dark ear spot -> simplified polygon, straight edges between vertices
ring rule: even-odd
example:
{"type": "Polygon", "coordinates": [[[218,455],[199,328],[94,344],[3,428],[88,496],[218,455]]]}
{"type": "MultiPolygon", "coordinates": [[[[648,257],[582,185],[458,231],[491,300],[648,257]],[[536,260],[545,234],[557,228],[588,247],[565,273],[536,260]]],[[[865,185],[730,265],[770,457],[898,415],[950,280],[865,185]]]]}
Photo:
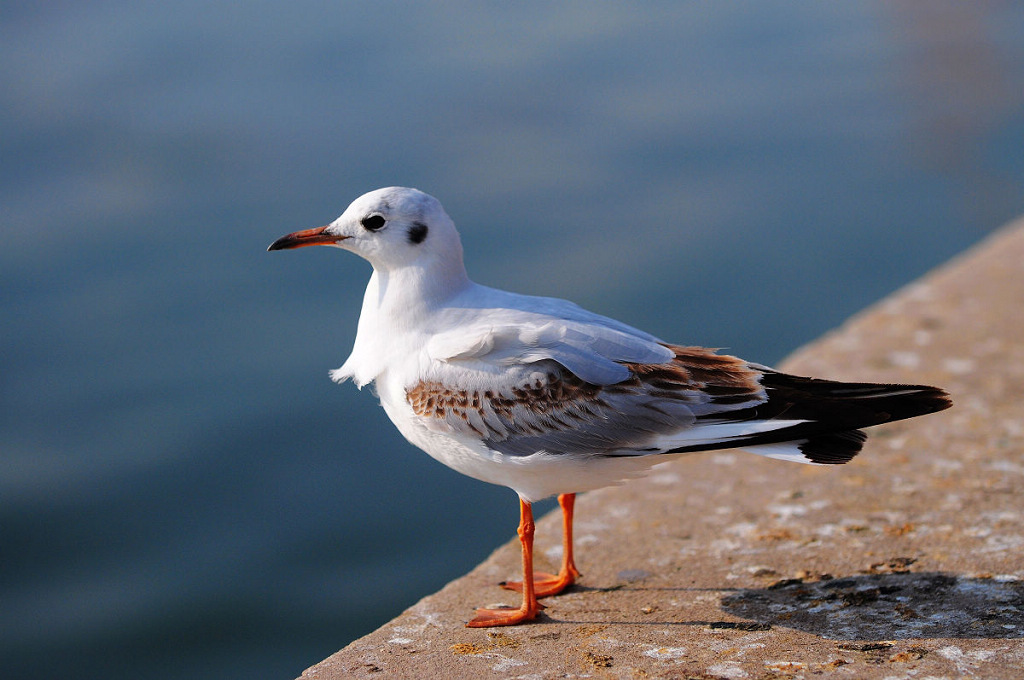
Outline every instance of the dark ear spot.
{"type": "Polygon", "coordinates": [[[423,242],[427,236],[429,230],[427,225],[421,222],[414,222],[407,234],[409,242],[413,244],[419,244],[423,242]]]}

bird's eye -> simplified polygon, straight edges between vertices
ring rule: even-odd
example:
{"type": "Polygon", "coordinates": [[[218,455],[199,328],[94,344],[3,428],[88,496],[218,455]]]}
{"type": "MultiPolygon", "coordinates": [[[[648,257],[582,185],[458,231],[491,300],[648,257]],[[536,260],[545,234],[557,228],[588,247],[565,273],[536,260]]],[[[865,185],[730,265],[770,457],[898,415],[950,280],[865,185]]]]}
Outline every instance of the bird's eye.
{"type": "Polygon", "coordinates": [[[364,217],[361,221],[361,225],[368,231],[376,231],[382,228],[386,222],[385,218],[379,214],[372,214],[364,217]]]}

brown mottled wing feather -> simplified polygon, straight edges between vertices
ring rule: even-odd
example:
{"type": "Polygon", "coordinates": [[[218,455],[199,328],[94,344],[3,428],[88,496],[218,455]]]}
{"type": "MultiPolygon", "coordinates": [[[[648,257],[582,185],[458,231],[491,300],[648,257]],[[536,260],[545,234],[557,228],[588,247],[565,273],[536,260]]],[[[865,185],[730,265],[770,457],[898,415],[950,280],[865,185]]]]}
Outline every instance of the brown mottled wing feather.
{"type": "Polygon", "coordinates": [[[765,400],[759,372],[735,357],[719,355],[702,348],[669,347],[676,353],[673,361],[663,364],[623,364],[631,370],[629,379],[613,385],[601,386],[587,383],[556,362],[548,360],[508,369],[505,386],[486,389],[457,390],[439,381],[424,381],[407,390],[407,399],[416,414],[430,421],[429,425],[481,438],[493,449],[509,455],[528,455],[541,451],[557,454],[637,455],[661,452],[677,441],[674,436],[689,431],[699,420],[754,406],[765,400]]]}

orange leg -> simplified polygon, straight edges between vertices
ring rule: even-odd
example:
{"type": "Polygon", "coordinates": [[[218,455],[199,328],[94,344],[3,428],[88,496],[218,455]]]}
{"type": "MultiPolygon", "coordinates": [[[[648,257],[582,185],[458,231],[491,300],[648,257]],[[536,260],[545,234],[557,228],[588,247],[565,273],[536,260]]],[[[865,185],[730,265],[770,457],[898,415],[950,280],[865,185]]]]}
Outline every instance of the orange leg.
{"type": "MultiPolygon", "coordinates": [[[[573,549],[573,514],[575,494],[563,494],[558,497],[558,502],[562,509],[563,519],[563,561],[559,573],[555,575],[542,572],[534,573],[534,588],[535,596],[539,598],[558,594],[573,583],[581,575],[574,562],[573,549]]],[[[511,590],[522,591],[523,587],[522,582],[513,581],[501,583],[503,587],[511,590]]]]}
{"type": "Polygon", "coordinates": [[[514,625],[534,619],[543,607],[537,601],[534,589],[533,568],[533,541],[535,528],[531,504],[520,499],[521,518],[518,530],[522,548],[523,588],[523,601],[521,607],[517,609],[508,608],[500,609],[477,609],[477,616],[467,623],[467,627],[485,627],[514,625]]]}

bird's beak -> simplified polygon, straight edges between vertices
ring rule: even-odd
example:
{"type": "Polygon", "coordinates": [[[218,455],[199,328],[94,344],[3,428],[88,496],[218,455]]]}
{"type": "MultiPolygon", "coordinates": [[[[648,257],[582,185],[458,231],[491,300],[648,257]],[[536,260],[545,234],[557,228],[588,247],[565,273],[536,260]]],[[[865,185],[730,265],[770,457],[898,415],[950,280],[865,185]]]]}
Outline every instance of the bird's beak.
{"type": "Polygon", "coordinates": [[[293,232],[278,239],[268,247],[268,251],[272,251],[318,245],[333,245],[349,237],[326,233],[327,226],[293,232]]]}

